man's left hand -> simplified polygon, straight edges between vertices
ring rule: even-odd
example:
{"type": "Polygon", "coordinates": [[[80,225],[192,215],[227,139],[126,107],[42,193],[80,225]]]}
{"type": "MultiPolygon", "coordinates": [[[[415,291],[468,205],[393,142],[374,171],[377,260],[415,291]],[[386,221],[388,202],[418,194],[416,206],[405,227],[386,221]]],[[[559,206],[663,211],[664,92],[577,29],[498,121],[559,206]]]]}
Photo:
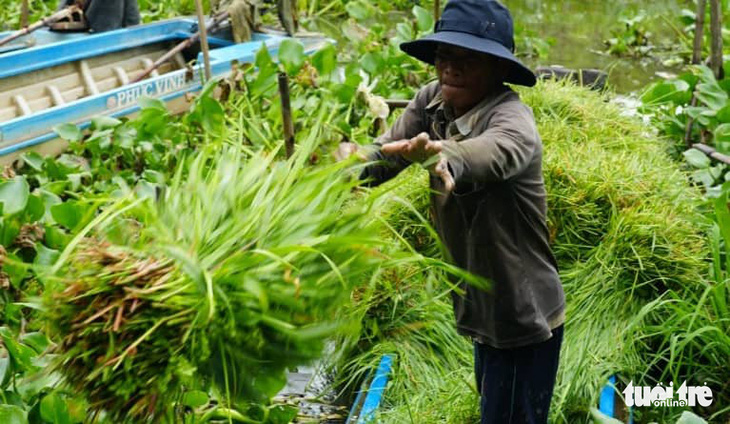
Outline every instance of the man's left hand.
{"type": "Polygon", "coordinates": [[[409,140],[403,140],[386,144],[381,147],[381,151],[387,155],[399,154],[409,161],[421,163],[430,162],[426,167],[430,173],[439,177],[443,181],[446,191],[452,191],[455,185],[455,181],[448,168],[448,163],[445,157],[441,154],[442,150],[442,143],[439,141],[432,141],[427,133],[424,132],[409,140]]]}
{"type": "Polygon", "coordinates": [[[409,161],[421,163],[427,160],[434,155],[440,153],[442,149],[441,142],[437,141],[431,141],[428,134],[424,132],[409,140],[402,140],[385,144],[380,148],[384,154],[389,155],[399,154],[409,161]]]}

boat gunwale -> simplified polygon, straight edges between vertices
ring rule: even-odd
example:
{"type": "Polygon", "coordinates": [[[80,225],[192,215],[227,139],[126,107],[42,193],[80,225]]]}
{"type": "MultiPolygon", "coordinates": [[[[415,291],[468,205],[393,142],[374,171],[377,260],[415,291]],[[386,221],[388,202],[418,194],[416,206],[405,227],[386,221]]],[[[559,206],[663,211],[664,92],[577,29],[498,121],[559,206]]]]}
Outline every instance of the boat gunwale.
{"type": "MultiPolygon", "coordinates": [[[[85,59],[103,54],[110,54],[123,50],[166,41],[187,39],[192,35],[196,22],[187,17],[173,19],[95,34],[89,34],[83,37],[75,37],[49,44],[45,44],[7,52],[0,55],[0,79],[16,76],[31,72],[85,59]]],[[[212,42],[223,47],[232,41],[211,37],[212,42]]]]}

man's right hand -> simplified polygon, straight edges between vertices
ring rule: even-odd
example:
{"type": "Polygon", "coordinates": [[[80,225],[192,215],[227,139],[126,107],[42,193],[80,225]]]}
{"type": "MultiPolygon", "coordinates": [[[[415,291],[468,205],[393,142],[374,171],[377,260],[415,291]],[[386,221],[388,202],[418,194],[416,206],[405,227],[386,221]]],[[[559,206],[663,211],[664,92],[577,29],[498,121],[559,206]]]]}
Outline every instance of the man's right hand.
{"type": "Polygon", "coordinates": [[[439,177],[443,182],[447,192],[452,191],[455,186],[455,181],[448,168],[448,163],[446,158],[442,153],[442,143],[439,141],[432,141],[427,133],[423,132],[409,140],[403,140],[384,144],[381,148],[381,152],[387,155],[399,154],[409,161],[423,164],[430,173],[439,177]]]}
{"type": "Polygon", "coordinates": [[[421,163],[427,160],[433,156],[441,152],[441,143],[438,141],[431,141],[428,134],[424,132],[417,135],[409,140],[403,140],[384,144],[381,148],[381,152],[387,155],[399,154],[409,161],[421,163]]]}

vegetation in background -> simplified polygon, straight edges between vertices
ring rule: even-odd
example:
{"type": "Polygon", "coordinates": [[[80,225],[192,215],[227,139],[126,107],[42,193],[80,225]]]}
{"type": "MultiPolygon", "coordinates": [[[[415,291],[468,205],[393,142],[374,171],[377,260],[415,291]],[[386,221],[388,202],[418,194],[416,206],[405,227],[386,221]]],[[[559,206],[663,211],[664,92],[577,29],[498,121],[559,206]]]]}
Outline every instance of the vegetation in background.
{"type": "Polygon", "coordinates": [[[708,190],[711,195],[718,196],[721,183],[730,179],[726,165],[714,164],[701,151],[686,148],[686,140],[693,142],[702,142],[711,146],[720,153],[730,154],[730,79],[717,80],[710,69],[705,66],[695,66],[673,79],[657,81],[646,89],[641,98],[644,105],[643,111],[650,116],[655,127],[670,141],[670,145],[677,153],[682,152],[687,162],[694,170],[692,174],[693,180],[708,190]]]}
{"type": "Polygon", "coordinates": [[[645,16],[642,12],[629,18],[622,19],[621,23],[625,25],[619,30],[612,30],[612,37],[603,42],[607,45],[607,53],[618,56],[634,56],[638,57],[650,55],[653,48],[650,42],[651,34],[643,24],[645,16]]]}

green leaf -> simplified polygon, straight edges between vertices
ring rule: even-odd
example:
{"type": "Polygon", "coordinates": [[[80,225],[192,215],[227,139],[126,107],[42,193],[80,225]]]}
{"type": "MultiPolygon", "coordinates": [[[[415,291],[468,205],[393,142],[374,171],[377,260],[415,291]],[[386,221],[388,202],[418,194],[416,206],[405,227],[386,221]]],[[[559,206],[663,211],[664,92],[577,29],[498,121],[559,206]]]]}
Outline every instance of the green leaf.
{"type": "Polygon", "coordinates": [[[269,52],[266,44],[262,44],[261,48],[256,52],[255,59],[255,65],[260,71],[276,67],[269,52]]]}
{"type": "Polygon", "coordinates": [[[0,405],[0,423],[7,424],[28,424],[25,411],[19,407],[14,405],[0,405]]]}
{"type": "Polygon", "coordinates": [[[70,123],[65,123],[67,124],[62,124],[55,127],[53,129],[61,138],[72,142],[81,140],[82,136],[81,130],[75,125],[70,123]]]}
{"type": "MultiPolygon", "coordinates": [[[[20,220],[16,217],[0,217],[0,245],[6,246],[10,246],[20,232],[21,224],[20,220]]],[[[0,208],[2,208],[2,204],[0,202],[0,208]]]]}
{"type": "Polygon", "coordinates": [[[417,5],[413,7],[412,11],[416,19],[418,29],[422,32],[425,32],[433,29],[434,25],[434,20],[433,16],[430,11],[427,10],[417,5]]]}
{"type": "Polygon", "coordinates": [[[205,98],[207,97],[212,98],[214,95],[215,89],[220,86],[221,78],[217,77],[216,78],[212,78],[208,81],[206,83],[201,90],[200,94],[197,96],[200,98],[205,98]]]}
{"type": "Polygon", "coordinates": [[[730,124],[721,124],[715,129],[714,134],[714,140],[715,146],[717,150],[724,154],[730,154],[730,124]]]}
{"type": "Polygon", "coordinates": [[[167,108],[164,102],[158,99],[145,96],[141,96],[138,101],[139,105],[143,109],[154,109],[167,112],[167,108]]]}
{"type": "Polygon", "coordinates": [[[699,76],[692,72],[685,72],[681,74],[676,78],[683,80],[689,84],[691,90],[694,90],[694,88],[699,81],[700,80],[699,76]]]}
{"type": "Polygon", "coordinates": [[[60,255],[60,253],[58,250],[52,249],[46,247],[41,244],[36,244],[36,256],[34,261],[34,265],[39,266],[45,267],[49,267],[53,265],[60,255]]]}
{"type": "Polygon", "coordinates": [[[47,395],[41,400],[40,407],[41,416],[45,421],[57,424],[71,424],[71,418],[69,413],[68,406],[65,401],[59,393],[54,391],[47,395]]]}
{"type": "Polygon", "coordinates": [[[692,166],[699,169],[710,167],[711,161],[703,152],[693,148],[686,150],[683,154],[688,163],[692,166]]]}
{"type": "Polygon", "coordinates": [[[728,103],[728,94],[716,83],[702,83],[697,85],[696,94],[696,98],[713,110],[717,111],[725,107],[728,103]]]}
{"type": "Polygon", "coordinates": [[[707,189],[713,186],[715,181],[709,167],[704,169],[697,170],[691,173],[691,177],[694,181],[702,184],[707,189]]]}
{"type": "Polygon", "coordinates": [[[364,27],[353,20],[348,20],[341,24],[341,32],[346,38],[350,40],[354,43],[363,43],[367,39],[370,34],[370,30],[364,27]]]}
{"type": "Polygon", "coordinates": [[[609,417],[604,414],[595,408],[591,408],[591,415],[595,424],[623,424],[622,421],[609,417]]]}
{"type": "Polygon", "coordinates": [[[33,332],[25,334],[21,337],[21,342],[29,346],[33,349],[39,354],[43,352],[47,349],[50,344],[50,341],[47,336],[40,332],[33,332]]]}
{"type": "Polygon", "coordinates": [[[353,18],[359,21],[367,20],[371,17],[374,12],[373,7],[369,4],[365,2],[359,0],[357,1],[351,1],[346,4],[345,8],[348,14],[353,18]]]}
{"type": "Polygon", "coordinates": [[[220,135],[224,127],[225,119],[225,111],[219,101],[211,97],[206,97],[201,99],[202,126],[205,131],[215,134],[220,135]]]}
{"type": "Polygon", "coordinates": [[[55,205],[63,203],[63,202],[59,196],[47,190],[41,189],[40,192],[41,197],[43,200],[45,212],[44,211],[43,221],[50,224],[55,223],[52,216],[51,211],[51,207],[55,205]]]}
{"type": "Polygon", "coordinates": [[[255,390],[266,398],[272,398],[285,387],[287,380],[286,373],[283,371],[279,372],[261,372],[257,373],[253,381],[255,390]]]}
{"type": "Polygon", "coordinates": [[[150,169],[143,171],[142,176],[143,179],[149,182],[162,185],[165,184],[166,179],[164,174],[160,172],[153,170],[150,169]]]}
{"type": "Polygon", "coordinates": [[[698,66],[693,66],[693,70],[698,77],[701,82],[712,84],[716,84],[717,82],[714,73],[708,66],[704,65],[700,65],[698,66]]]}
{"type": "Polygon", "coordinates": [[[145,180],[140,180],[135,187],[134,191],[138,197],[142,199],[146,198],[151,199],[155,199],[157,196],[157,192],[156,185],[145,180]]]}
{"type": "Polygon", "coordinates": [[[363,77],[359,74],[359,67],[354,62],[346,67],[345,72],[345,79],[344,84],[355,89],[357,89],[362,81],[363,81],[363,77]]]}
{"type": "Polygon", "coordinates": [[[32,361],[37,355],[31,348],[23,344],[19,343],[11,332],[7,327],[0,327],[0,336],[7,351],[13,372],[21,372],[34,369],[34,366],[32,361]]]}
{"type": "Polygon", "coordinates": [[[269,410],[269,414],[267,424],[289,424],[297,417],[298,413],[298,408],[290,405],[278,405],[272,406],[269,410]]]}
{"type": "Polygon", "coordinates": [[[40,220],[43,216],[45,212],[45,208],[44,203],[41,197],[37,195],[29,195],[27,203],[25,210],[25,212],[28,222],[35,222],[40,220]]]}
{"type": "Polygon", "coordinates": [[[32,168],[36,171],[41,172],[43,167],[44,159],[42,156],[35,152],[27,152],[22,155],[23,162],[32,168]]]}
{"type": "Polygon", "coordinates": [[[206,392],[195,390],[197,391],[190,391],[183,394],[181,402],[182,404],[191,408],[197,408],[209,404],[209,398],[206,392]]]}
{"type": "Polygon", "coordinates": [[[159,134],[167,127],[168,121],[168,116],[166,111],[156,107],[149,107],[142,109],[136,122],[138,129],[141,134],[152,136],[159,134]]]}
{"type": "Polygon", "coordinates": [[[88,165],[85,159],[81,157],[73,155],[67,154],[63,154],[57,158],[55,162],[57,166],[61,169],[61,172],[65,175],[80,172],[88,169],[88,165]]]}
{"type": "Polygon", "coordinates": [[[30,193],[30,189],[28,184],[24,177],[18,176],[10,180],[0,183],[0,203],[3,203],[3,215],[8,216],[23,211],[26,207],[30,193]]]}
{"type": "Polygon", "coordinates": [[[720,232],[727,246],[730,243],[730,209],[728,209],[728,196],[730,193],[730,181],[722,184],[722,190],[720,196],[717,197],[714,202],[715,214],[720,232]]]}
{"type": "Polygon", "coordinates": [[[91,130],[101,130],[114,128],[120,125],[122,121],[111,117],[105,116],[97,116],[91,119],[91,130]]]}
{"type": "Polygon", "coordinates": [[[279,48],[278,55],[279,60],[290,75],[296,74],[303,65],[305,59],[304,46],[297,40],[288,38],[283,40],[279,48]]]}
{"type": "Polygon", "coordinates": [[[92,208],[88,205],[79,203],[70,199],[69,201],[59,204],[51,206],[51,214],[56,223],[61,225],[72,231],[74,231],[85,225],[90,220],[91,216],[90,212],[92,208]]]}
{"type": "Polygon", "coordinates": [[[717,111],[716,116],[716,117],[720,123],[730,123],[730,104],[729,104],[717,111]]]}
{"type": "Polygon", "coordinates": [[[680,417],[676,424],[707,424],[707,421],[706,421],[692,412],[690,411],[684,411],[680,417]]]}
{"type": "Polygon", "coordinates": [[[402,22],[396,25],[396,36],[393,40],[396,46],[404,42],[410,41],[414,38],[412,26],[402,22]]]}
{"type": "Polygon", "coordinates": [[[683,80],[673,80],[669,81],[661,81],[651,85],[640,98],[644,104],[659,104],[669,102],[676,104],[684,104],[688,103],[691,96],[691,89],[690,84],[683,80]]]}
{"type": "Polygon", "coordinates": [[[0,386],[4,386],[5,383],[7,379],[11,375],[8,373],[9,367],[9,358],[5,357],[0,357],[0,386]]]}
{"type": "Polygon", "coordinates": [[[46,225],[45,230],[45,237],[44,241],[46,246],[56,250],[63,250],[71,240],[72,236],[68,234],[62,229],[56,226],[46,225]]]}
{"type": "Polygon", "coordinates": [[[20,289],[22,281],[24,280],[27,275],[29,266],[13,253],[7,251],[6,257],[2,269],[8,276],[11,283],[16,289],[20,289]]]}
{"type": "Polygon", "coordinates": [[[319,50],[313,55],[311,60],[313,65],[321,76],[327,76],[333,72],[336,68],[337,62],[335,47],[331,44],[327,44],[327,46],[319,50]]]}
{"type": "Polygon", "coordinates": [[[381,72],[385,65],[385,62],[381,54],[377,53],[370,52],[367,53],[361,58],[360,63],[363,69],[370,74],[374,76],[381,72]]]}

